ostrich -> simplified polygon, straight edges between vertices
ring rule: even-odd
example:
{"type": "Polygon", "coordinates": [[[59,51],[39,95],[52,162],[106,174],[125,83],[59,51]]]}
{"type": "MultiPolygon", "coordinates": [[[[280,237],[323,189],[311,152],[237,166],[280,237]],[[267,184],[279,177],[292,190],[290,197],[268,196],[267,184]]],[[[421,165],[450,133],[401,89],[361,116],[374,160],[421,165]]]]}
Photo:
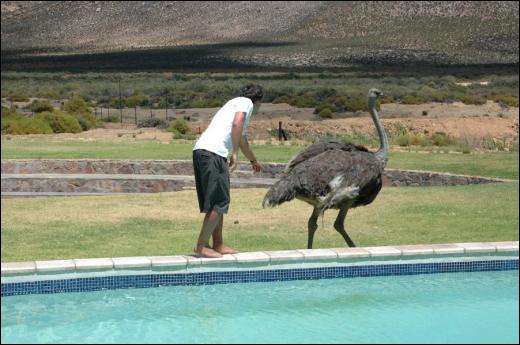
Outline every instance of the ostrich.
{"type": "Polygon", "coordinates": [[[318,216],[328,209],[340,209],[334,224],[335,229],[341,234],[350,248],[356,246],[345,230],[344,221],[349,209],[369,204],[375,199],[382,187],[382,175],[388,159],[388,141],[385,131],[380,122],[375,108],[377,97],[382,96],[382,92],[376,89],[370,89],[368,96],[368,107],[380,139],[380,149],[376,152],[370,152],[363,146],[333,142],[319,142],[312,145],[291,160],[284,170],[285,176],[274,184],[266,194],[263,201],[263,207],[273,207],[296,198],[306,202],[314,207],[313,212],[308,221],[308,248],[312,249],[314,234],[318,227],[317,222],[318,216]]]}

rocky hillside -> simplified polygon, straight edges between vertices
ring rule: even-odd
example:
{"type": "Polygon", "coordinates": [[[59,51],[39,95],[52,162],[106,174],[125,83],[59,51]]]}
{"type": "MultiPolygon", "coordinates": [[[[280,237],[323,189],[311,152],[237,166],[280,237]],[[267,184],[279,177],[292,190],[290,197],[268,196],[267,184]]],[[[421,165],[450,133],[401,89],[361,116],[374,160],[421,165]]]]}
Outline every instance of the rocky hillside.
{"type": "Polygon", "coordinates": [[[284,67],[346,67],[356,65],[399,65],[410,63],[435,65],[518,64],[519,2],[493,1],[441,2],[437,1],[397,2],[379,2],[287,1],[243,2],[119,1],[1,1],[1,16],[2,70],[11,69],[37,62],[41,66],[53,65],[41,55],[50,53],[62,55],[97,54],[167,49],[168,54],[183,55],[181,60],[175,60],[176,65],[217,63],[244,66],[284,67]],[[41,54],[35,61],[34,53],[41,54]]]}

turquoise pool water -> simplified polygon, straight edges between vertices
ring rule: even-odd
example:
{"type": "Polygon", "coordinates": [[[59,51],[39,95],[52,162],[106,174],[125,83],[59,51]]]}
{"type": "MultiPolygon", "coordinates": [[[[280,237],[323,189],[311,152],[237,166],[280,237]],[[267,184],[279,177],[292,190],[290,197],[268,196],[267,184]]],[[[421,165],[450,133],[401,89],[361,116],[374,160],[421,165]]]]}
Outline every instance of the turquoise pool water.
{"type": "Polygon", "coordinates": [[[519,343],[519,286],[518,271],[500,271],[343,279],[172,287],[59,294],[3,297],[1,301],[1,343],[331,343],[519,343]]]}

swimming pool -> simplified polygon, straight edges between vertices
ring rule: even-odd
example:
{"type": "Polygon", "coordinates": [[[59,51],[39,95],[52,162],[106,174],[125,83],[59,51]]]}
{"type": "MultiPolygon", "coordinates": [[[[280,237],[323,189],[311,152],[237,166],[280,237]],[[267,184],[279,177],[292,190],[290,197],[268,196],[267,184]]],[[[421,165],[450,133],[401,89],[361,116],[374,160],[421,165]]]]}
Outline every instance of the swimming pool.
{"type": "Polygon", "coordinates": [[[518,343],[518,271],[498,271],[405,276],[371,277],[262,283],[167,287],[148,289],[112,290],[83,293],[17,296],[2,299],[2,343],[266,343],[518,343]]]}
{"type": "MultiPolygon", "coordinates": [[[[60,279],[50,280],[45,273],[2,279],[2,342],[11,343],[518,343],[518,242],[507,252],[498,254],[496,245],[491,253],[414,256],[405,256],[406,250],[385,248],[347,250],[355,256],[344,260],[327,258],[328,252],[323,250],[299,252],[306,260],[297,260],[297,253],[268,252],[269,262],[256,262],[256,269],[240,267],[237,262],[208,267],[196,266],[173,272],[159,272],[148,269],[129,275],[127,270],[117,277],[114,268],[106,271],[107,277],[98,277],[99,272],[88,278],[76,278],[77,272],[59,275],[60,279]],[[363,250],[372,255],[362,258],[363,250]],[[22,282],[8,284],[9,279],[22,282]]],[[[264,256],[248,254],[250,258],[261,261],[264,256]]],[[[467,245],[464,250],[471,251],[478,247],[467,245]]]]}

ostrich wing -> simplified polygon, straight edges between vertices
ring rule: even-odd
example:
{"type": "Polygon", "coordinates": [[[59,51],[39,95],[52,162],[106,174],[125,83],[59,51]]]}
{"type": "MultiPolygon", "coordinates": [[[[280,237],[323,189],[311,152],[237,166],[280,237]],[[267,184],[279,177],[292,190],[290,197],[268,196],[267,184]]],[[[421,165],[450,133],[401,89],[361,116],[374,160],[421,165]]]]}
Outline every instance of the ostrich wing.
{"type": "Polygon", "coordinates": [[[337,191],[347,188],[356,189],[362,193],[365,188],[374,183],[379,183],[383,168],[380,163],[372,152],[362,151],[346,151],[337,149],[326,151],[300,163],[290,172],[290,177],[295,182],[294,184],[297,190],[297,195],[307,198],[314,199],[325,196],[330,192],[335,190],[337,191]]]}
{"type": "Polygon", "coordinates": [[[360,151],[369,152],[366,148],[362,146],[353,144],[347,144],[335,142],[319,142],[310,146],[305,150],[290,160],[285,169],[286,173],[290,172],[295,166],[303,162],[324,152],[331,150],[340,150],[349,152],[360,151]]]}

